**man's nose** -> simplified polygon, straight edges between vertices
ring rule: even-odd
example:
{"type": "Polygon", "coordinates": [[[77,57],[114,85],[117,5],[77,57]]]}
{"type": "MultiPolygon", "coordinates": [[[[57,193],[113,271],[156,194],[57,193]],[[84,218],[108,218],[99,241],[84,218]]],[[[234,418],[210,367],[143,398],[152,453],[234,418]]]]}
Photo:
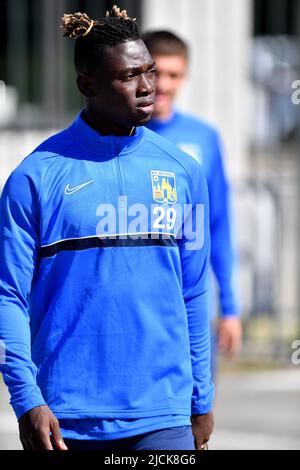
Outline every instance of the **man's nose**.
{"type": "Polygon", "coordinates": [[[155,81],[154,77],[153,79],[148,77],[144,74],[141,74],[140,77],[138,88],[138,90],[139,94],[143,94],[148,95],[154,92],[155,88],[155,81]]]}

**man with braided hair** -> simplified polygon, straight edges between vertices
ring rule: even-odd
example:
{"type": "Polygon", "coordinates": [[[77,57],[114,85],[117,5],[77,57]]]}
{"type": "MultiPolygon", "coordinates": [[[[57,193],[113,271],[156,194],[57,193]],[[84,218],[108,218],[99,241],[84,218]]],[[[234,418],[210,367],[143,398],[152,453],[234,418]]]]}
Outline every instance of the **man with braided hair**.
{"type": "Polygon", "coordinates": [[[154,111],[152,118],[147,127],[168,139],[195,158],[202,166],[207,180],[210,205],[211,255],[211,267],[218,287],[220,314],[217,322],[215,317],[216,307],[211,307],[212,321],[212,371],[215,376],[219,349],[230,358],[239,351],[242,331],[240,317],[240,311],[236,286],[236,258],[232,232],[232,224],[230,206],[230,186],[224,170],[222,146],[218,132],[204,121],[174,108],[174,102],[184,83],[187,72],[189,54],[188,45],[178,36],[170,31],[159,30],[146,32],[143,36],[144,41],[149,51],[156,63],[156,94],[154,111]]]}
{"type": "Polygon", "coordinates": [[[213,427],[212,406],[214,391],[210,373],[209,319],[207,301],[207,271],[210,248],[207,187],[201,167],[189,156],[145,127],[153,110],[155,86],[155,64],[139,35],[136,22],[115,6],[104,18],[94,21],[82,13],[64,15],[63,19],[64,35],[76,39],[74,60],[78,87],[85,100],[85,107],[70,127],[49,138],[21,162],[8,179],[2,194],[0,208],[0,340],[4,346],[0,359],[0,368],[11,396],[11,404],[19,421],[20,437],[24,449],[148,450],[201,449],[209,439],[213,427]]]}

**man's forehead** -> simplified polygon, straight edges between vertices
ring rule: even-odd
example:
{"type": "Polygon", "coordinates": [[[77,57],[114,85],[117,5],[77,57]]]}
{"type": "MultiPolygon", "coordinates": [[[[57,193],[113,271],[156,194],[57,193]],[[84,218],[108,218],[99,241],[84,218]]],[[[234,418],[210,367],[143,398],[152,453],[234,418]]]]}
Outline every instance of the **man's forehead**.
{"type": "Polygon", "coordinates": [[[109,59],[113,66],[117,66],[119,68],[128,68],[141,66],[145,64],[153,63],[153,60],[147,48],[142,40],[138,38],[138,40],[124,42],[111,47],[107,48],[107,55],[109,59]]]}

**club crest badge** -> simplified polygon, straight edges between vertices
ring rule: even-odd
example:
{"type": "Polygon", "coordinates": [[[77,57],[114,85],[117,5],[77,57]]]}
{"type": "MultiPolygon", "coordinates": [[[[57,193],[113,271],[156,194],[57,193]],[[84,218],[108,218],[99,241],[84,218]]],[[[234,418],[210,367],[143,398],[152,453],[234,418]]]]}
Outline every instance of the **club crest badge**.
{"type": "Polygon", "coordinates": [[[175,173],[156,170],[151,170],[152,191],[153,195],[153,199],[157,202],[165,204],[175,204],[177,201],[176,182],[175,177],[175,173]]]}

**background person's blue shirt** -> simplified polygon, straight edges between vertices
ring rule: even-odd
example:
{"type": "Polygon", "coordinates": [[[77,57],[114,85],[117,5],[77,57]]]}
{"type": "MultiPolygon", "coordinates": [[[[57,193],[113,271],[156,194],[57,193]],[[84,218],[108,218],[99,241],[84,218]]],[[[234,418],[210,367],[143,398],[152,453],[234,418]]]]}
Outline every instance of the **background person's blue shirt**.
{"type": "MultiPolygon", "coordinates": [[[[210,204],[211,255],[211,266],[215,277],[218,291],[220,314],[224,317],[231,315],[239,315],[240,309],[236,283],[237,257],[233,233],[233,226],[230,197],[230,187],[225,172],[220,138],[216,130],[205,122],[195,117],[176,110],[168,121],[163,121],[154,118],[146,125],[150,129],[166,138],[196,159],[202,166],[207,180],[210,204]]],[[[212,318],[216,313],[216,306],[211,308],[212,318]]]]}

